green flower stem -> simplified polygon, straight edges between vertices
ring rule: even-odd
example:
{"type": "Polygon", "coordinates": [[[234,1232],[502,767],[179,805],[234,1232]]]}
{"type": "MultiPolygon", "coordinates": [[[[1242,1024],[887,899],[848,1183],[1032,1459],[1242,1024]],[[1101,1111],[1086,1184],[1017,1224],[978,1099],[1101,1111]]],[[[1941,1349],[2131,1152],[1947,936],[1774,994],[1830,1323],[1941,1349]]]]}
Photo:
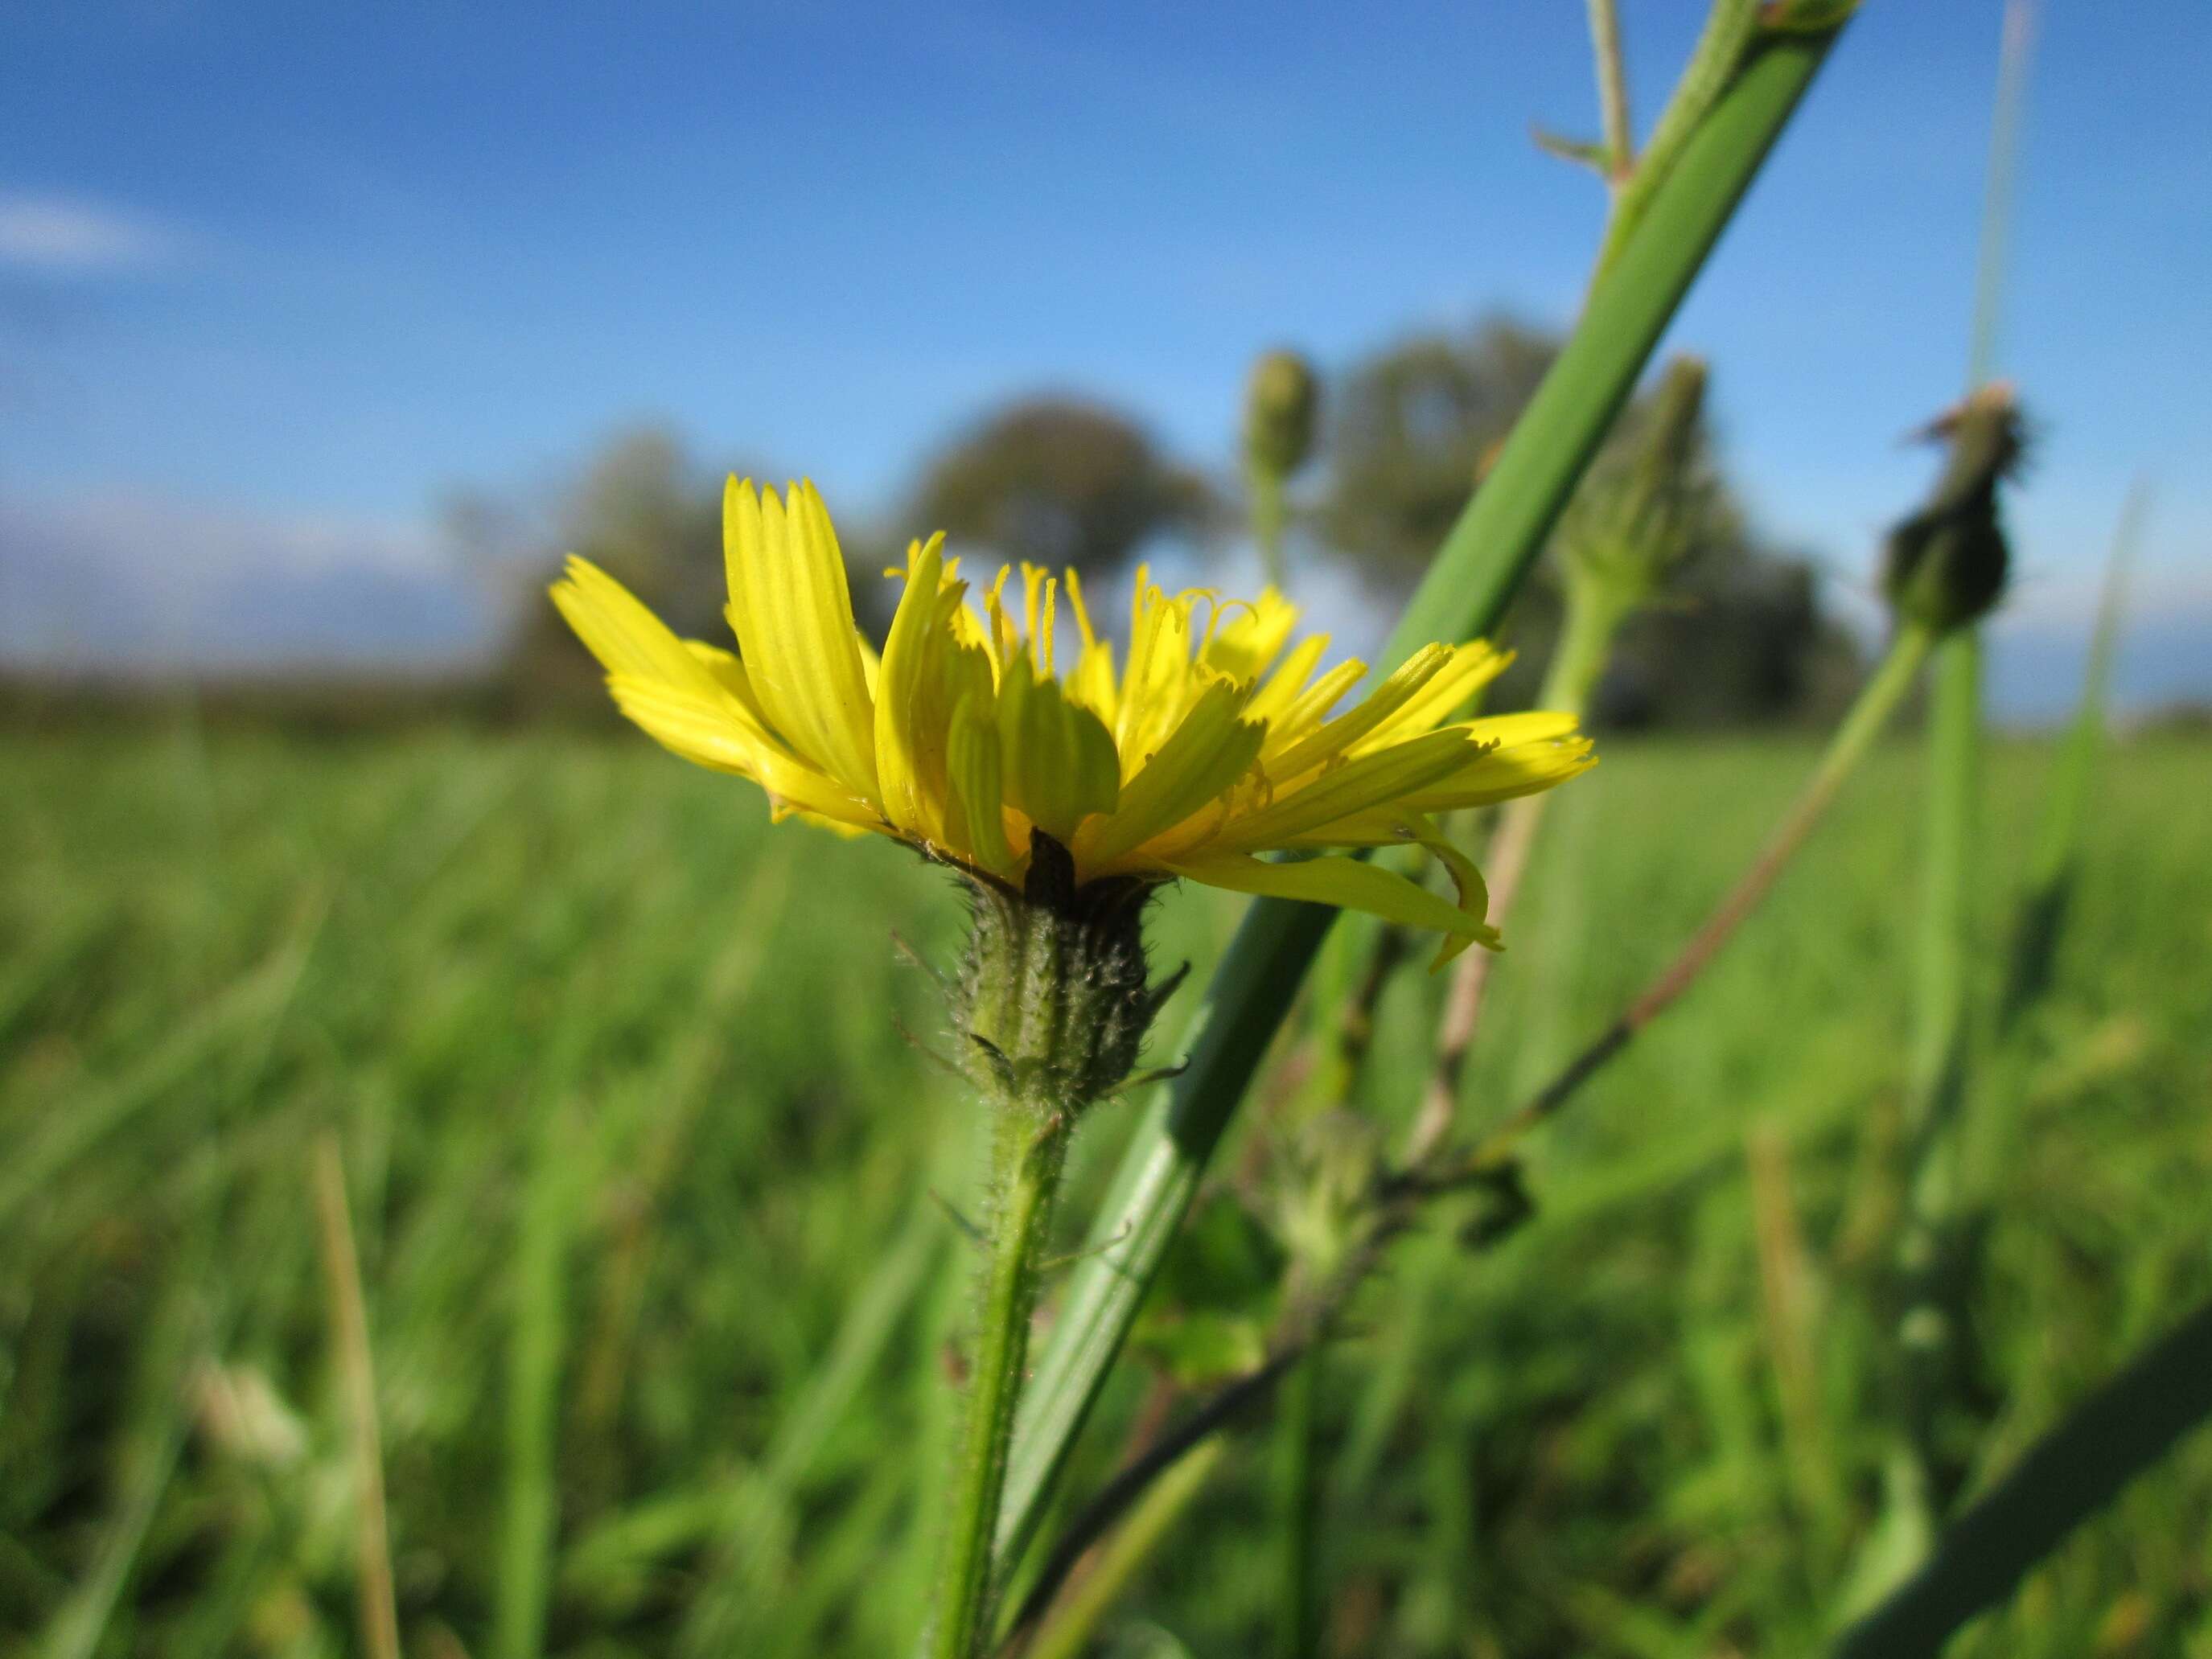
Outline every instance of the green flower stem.
{"type": "MultiPolygon", "coordinates": [[[[1469,638],[1496,629],[1589,459],[1623,404],[1667,325],[1840,32],[1840,27],[1776,36],[1758,45],[1705,112],[1650,198],[1613,268],[1593,290],[1581,320],[1414,596],[1380,665],[1388,668],[1430,640],[1469,638]]],[[[1096,1251],[1077,1271],[1029,1389],[1011,1452],[996,1552],[1009,1559],[1028,1543],[1064,1459],[1133,1322],[1140,1302],[1195,1193],[1205,1167],[1291,1007],[1335,913],[1322,907],[1264,899],[1251,905],[1188,1034],[1189,1063],[1172,1087],[1157,1091],[1134,1134],[1091,1237],[1096,1251]]]]}
{"type": "Polygon", "coordinates": [[[1022,890],[978,881],[971,885],[972,933],[951,1012],[964,1066],[993,1117],[988,1251],[982,1272],[966,1417],[927,1652],[939,1659],[972,1659],[988,1642],[994,1592],[993,1553],[1030,1336],[1069,1133],[1084,1108],[1121,1085],[1152,1019],[1175,982],[1147,986],[1140,920],[1147,889],[1140,883],[1101,879],[1078,888],[1068,851],[1041,830],[1034,834],[1022,890]]]}
{"type": "Polygon", "coordinates": [[[1253,465],[1247,469],[1250,524],[1267,584],[1280,589],[1285,583],[1284,542],[1287,514],[1285,478],[1281,474],[1265,466],[1253,465]]]}
{"type": "Polygon", "coordinates": [[[1027,1359],[1027,1340],[1048,1240],[1052,1207],[1061,1177],[1067,1132],[1065,1122],[1049,1122],[1040,1131],[1024,1113],[1001,1109],[994,1138],[994,1183],[1002,1194],[992,1229],[963,1433],[931,1651],[939,1659],[969,1659],[981,1650],[988,1627],[990,1585],[990,1545],[997,1523],[1017,1407],[1027,1359]]]}

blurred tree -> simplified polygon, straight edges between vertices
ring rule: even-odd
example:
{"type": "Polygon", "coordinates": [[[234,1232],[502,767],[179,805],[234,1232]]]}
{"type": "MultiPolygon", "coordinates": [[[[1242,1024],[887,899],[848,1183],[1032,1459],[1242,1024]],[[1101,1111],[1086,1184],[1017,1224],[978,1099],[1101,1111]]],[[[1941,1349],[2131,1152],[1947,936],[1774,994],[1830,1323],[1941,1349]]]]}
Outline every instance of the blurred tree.
{"type": "Polygon", "coordinates": [[[1435,333],[1414,337],[1352,366],[1328,399],[1333,413],[1326,438],[1330,480],[1321,528],[1329,544],[1355,558],[1384,586],[1404,586],[1417,580],[1462,510],[1471,487],[1533,394],[1557,350],[1556,338],[1510,320],[1492,318],[1464,336],[1435,333]]]}
{"type": "MultiPolygon", "coordinates": [[[[1674,506],[1673,574],[1663,593],[1621,631],[1591,712],[1596,723],[1711,725],[1826,712],[1851,690],[1857,658],[1847,638],[1819,615],[1811,568],[1759,539],[1719,465],[1708,422],[1700,412],[1691,436],[1687,492],[1674,506]]],[[[1326,544],[1386,591],[1405,589],[1419,577],[1557,353],[1556,337],[1510,319],[1491,318],[1464,334],[1431,333],[1409,338],[1351,367],[1332,401],[1336,413],[1328,434],[1328,489],[1319,526],[1326,544]]],[[[1516,603],[1505,632],[1522,655],[1491,698],[1495,708],[1525,705],[1540,683],[1559,622],[1559,577],[1550,557],[1516,603]]],[[[1655,412],[1647,397],[1626,410],[1584,488],[1603,489],[1655,412]]]]}
{"type": "Polygon", "coordinates": [[[726,637],[720,522],[721,471],[702,466],[675,433],[650,425],[616,433],[586,462],[573,483],[555,491],[550,512],[517,507],[483,494],[460,496],[447,510],[448,531],[511,597],[511,621],[500,672],[505,692],[521,710],[604,702],[599,672],[545,597],[544,586],[569,552],[588,558],[617,578],[682,635],[716,640],[726,637]]]}
{"type": "Polygon", "coordinates": [[[1109,407],[1072,397],[1039,394],[1012,402],[971,427],[928,463],[902,521],[921,533],[942,529],[954,544],[972,544],[1007,562],[1031,561],[1054,568],[1073,564],[1086,579],[1107,571],[1156,534],[1172,530],[1200,531],[1216,517],[1215,495],[1202,476],[1167,459],[1142,427],[1109,407]]]}

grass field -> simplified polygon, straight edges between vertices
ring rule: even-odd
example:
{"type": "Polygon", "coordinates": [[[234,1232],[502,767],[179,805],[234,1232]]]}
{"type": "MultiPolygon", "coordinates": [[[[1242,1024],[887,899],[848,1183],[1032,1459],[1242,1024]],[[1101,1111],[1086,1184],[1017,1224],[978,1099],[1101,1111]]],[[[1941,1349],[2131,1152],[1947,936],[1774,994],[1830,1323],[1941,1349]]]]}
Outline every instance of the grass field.
{"type": "MultiPolygon", "coordinates": [[[[961,1201],[971,1127],[959,1095],[900,1033],[939,1029],[930,983],[893,951],[890,930],[948,959],[962,919],[945,882],[890,846],[767,825],[757,796],[629,741],[435,732],[319,744],[171,730],[6,740],[0,836],[0,1653],[174,1656],[356,1652],[357,1481],[344,1316],[354,1287],[315,1182],[318,1146],[340,1148],[368,1333],[398,1620],[410,1656],[903,1654],[923,1596],[951,1415],[943,1352],[965,1309],[965,1245],[927,1188],[961,1201]]],[[[1916,750],[1881,754],[1771,902],[1694,995],[1549,1129],[1533,1156],[1538,1218],[1498,1249],[1469,1253],[1449,1216],[1405,1244],[1322,1376],[1334,1650],[1364,1656],[1795,1656],[1818,1650],[1879,1511],[1891,1392],[1882,1293],[1894,1231],[1893,1133],[1910,987],[1920,780],[1916,750]]],[[[1985,1243],[1991,1468],[2212,1288],[2211,748],[2146,739],[2110,755],[2054,995],[1978,1076],[2001,1188],[1985,1243]]],[[[1474,1121],[1538,1080],[1664,958],[1743,861],[1810,761],[1780,743],[1610,745],[1605,765],[1560,796],[1470,1075],[1474,1121]]],[[[1960,1646],[1986,1656],[2212,1655],[2212,1437],[2198,1433],[1960,1646]]],[[[1111,1652],[1264,1653],[1273,1566],[1264,1431],[1242,1437],[1111,1624],[1111,1652]]],[[[1993,757],[1979,895],[1993,961],[2038,820],[2049,753],[2023,744],[1993,757]]],[[[1370,1110],[1399,1119],[1417,1091],[1430,986],[1408,980],[1385,1006],[1370,1110]]],[[[1175,895],[1158,916],[1159,956],[1208,962],[1237,913],[1221,895],[1175,895]]],[[[1132,1370],[1085,1444],[1079,1490],[1109,1469],[1149,1381],[1132,1370]]],[[[1071,1232],[1133,1114],[1104,1107],[1079,1152],[1071,1232]]],[[[1222,1161],[1225,1179],[1253,1179],[1258,1118],[1222,1161]]]]}

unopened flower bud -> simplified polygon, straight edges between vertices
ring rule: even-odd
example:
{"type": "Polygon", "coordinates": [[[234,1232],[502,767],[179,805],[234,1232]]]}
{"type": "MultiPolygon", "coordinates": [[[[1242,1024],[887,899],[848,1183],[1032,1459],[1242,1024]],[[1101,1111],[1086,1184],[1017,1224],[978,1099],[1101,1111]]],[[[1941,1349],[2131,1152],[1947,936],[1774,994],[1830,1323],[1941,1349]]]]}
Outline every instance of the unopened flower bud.
{"type": "Polygon", "coordinates": [[[1703,359],[1685,354],[1670,362],[1638,421],[1588,475],[1563,516],[1558,534],[1559,550],[1576,583],[1602,589],[1619,613],[1647,601],[1693,546],[1708,492],[1700,440],[1707,371],[1703,359]]]}
{"type": "Polygon", "coordinates": [[[2021,413],[2008,386],[1995,385],[1978,391],[1920,434],[1949,443],[1947,463],[1926,505],[1899,523],[1887,539],[1883,578],[1885,594],[1899,619],[1941,634],[1976,621],[1996,605],[2006,586],[2010,557],[1997,496],[1998,484],[2016,471],[2026,449],[2021,413]]]}
{"type": "Polygon", "coordinates": [[[1318,409],[1318,380],[1311,367],[1301,355],[1285,349],[1265,352],[1255,362],[1248,386],[1245,435],[1247,461],[1253,470],[1280,479],[1293,474],[1310,456],[1315,441],[1318,409]]]}

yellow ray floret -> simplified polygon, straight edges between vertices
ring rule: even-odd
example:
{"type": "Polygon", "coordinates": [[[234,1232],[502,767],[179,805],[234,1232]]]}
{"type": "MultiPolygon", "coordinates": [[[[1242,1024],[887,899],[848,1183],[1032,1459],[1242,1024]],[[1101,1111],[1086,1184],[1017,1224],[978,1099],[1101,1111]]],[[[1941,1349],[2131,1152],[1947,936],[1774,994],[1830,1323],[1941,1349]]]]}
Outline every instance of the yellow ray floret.
{"type": "Polygon", "coordinates": [[[1571,716],[1546,714],[1457,719],[1508,659],[1486,644],[1430,645],[1358,701],[1339,709],[1365,669],[1348,662],[1319,673],[1326,637],[1290,644],[1297,610],[1272,588],[1249,605],[1200,589],[1170,595],[1138,571],[1124,667],[1096,633],[1076,576],[1002,569],[976,605],[938,537],[908,550],[902,596],[879,659],[857,630],[834,526],[811,483],[776,494],[732,478],[725,495],[725,549],[735,653],[677,637],[611,576],[577,557],[551,592],[563,615],[602,665],[623,713],[682,757],[757,781],[779,816],[793,812],[848,834],[874,830],[998,883],[1021,884],[1037,833],[1070,849],[1079,884],[1104,878],[1172,878],[1356,908],[1444,935],[1444,956],[1474,942],[1496,946],[1480,873],[1439,835],[1429,814],[1550,789],[1594,763],[1571,716]],[[1322,854],[1402,842],[1429,848],[1452,874],[1457,902],[1375,864],[1322,854]],[[1076,628],[1074,660],[1062,665],[1054,634],[1063,604],[1076,628]]]}

